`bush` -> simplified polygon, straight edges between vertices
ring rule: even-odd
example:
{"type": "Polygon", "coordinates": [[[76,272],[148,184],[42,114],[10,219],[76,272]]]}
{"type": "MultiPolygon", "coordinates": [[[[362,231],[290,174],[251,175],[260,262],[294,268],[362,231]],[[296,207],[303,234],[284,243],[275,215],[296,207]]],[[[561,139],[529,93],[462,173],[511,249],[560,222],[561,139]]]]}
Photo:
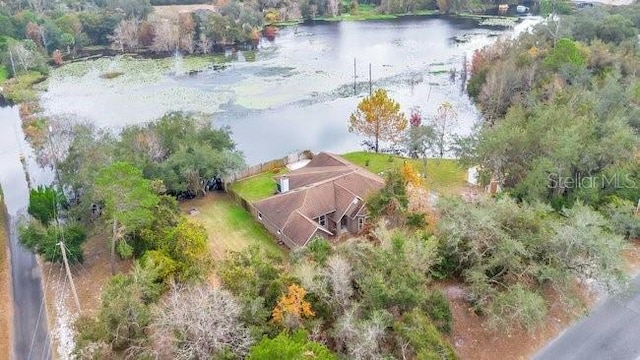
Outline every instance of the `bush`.
{"type": "Polygon", "coordinates": [[[476,102],[481,92],[483,86],[486,80],[488,70],[487,68],[483,68],[475,74],[471,76],[467,85],[467,92],[469,96],[476,102]]]}
{"type": "Polygon", "coordinates": [[[417,229],[422,229],[426,227],[427,226],[426,215],[427,214],[421,213],[409,213],[407,216],[407,220],[406,222],[407,226],[417,229]]]}
{"type": "MultiPolygon", "coordinates": [[[[100,308],[96,317],[92,319],[80,318],[75,325],[77,333],[75,354],[92,354],[91,350],[97,347],[102,349],[101,353],[122,352],[127,351],[128,355],[134,355],[135,351],[142,351],[148,340],[148,332],[147,328],[153,316],[149,305],[157,301],[160,295],[162,287],[155,282],[156,275],[136,265],[130,274],[119,274],[111,278],[102,294],[100,308]]],[[[111,356],[108,358],[122,358],[118,356],[111,356]]]]}
{"type": "Polygon", "coordinates": [[[325,239],[320,237],[316,237],[310,241],[306,248],[307,248],[309,253],[313,258],[316,262],[323,264],[326,260],[331,250],[331,246],[329,242],[325,239]]]}
{"type": "Polygon", "coordinates": [[[406,209],[408,202],[406,191],[404,178],[401,172],[397,169],[395,169],[386,173],[385,182],[385,187],[380,191],[370,196],[367,200],[367,208],[372,218],[376,218],[382,215],[388,211],[392,205],[395,205],[402,210],[406,209]]]}
{"type": "Polygon", "coordinates": [[[629,201],[623,200],[615,197],[610,203],[606,205],[603,212],[611,219],[613,230],[618,234],[622,235],[627,239],[633,240],[640,238],[640,217],[633,215],[637,205],[629,201]]]}
{"type": "Polygon", "coordinates": [[[526,289],[522,284],[516,284],[507,290],[496,295],[491,305],[490,318],[490,323],[497,329],[508,330],[515,324],[519,324],[527,329],[531,329],[540,324],[547,314],[547,307],[544,298],[539,293],[526,289]]]}
{"type": "Polygon", "coordinates": [[[446,333],[451,333],[453,318],[448,300],[443,292],[439,290],[433,290],[427,295],[423,309],[432,321],[439,331],[446,333]]]}
{"type": "Polygon", "coordinates": [[[298,331],[290,335],[282,333],[273,339],[264,338],[251,349],[248,360],[278,360],[282,359],[301,360],[305,359],[328,360],[337,360],[337,356],[327,349],[324,345],[308,340],[307,335],[304,331],[298,331]]]}
{"type": "Polygon", "coordinates": [[[43,256],[46,261],[55,262],[62,262],[63,258],[59,243],[63,241],[65,246],[68,260],[70,263],[81,262],[83,261],[82,245],[86,238],[86,233],[84,229],[81,225],[72,223],[59,226],[44,227],[40,222],[33,221],[25,226],[20,226],[18,230],[20,243],[30,250],[43,256]]]}
{"type": "Polygon", "coordinates": [[[65,201],[64,196],[60,193],[52,186],[39,186],[35,189],[31,189],[29,195],[28,213],[46,226],[56,216],[56,212],[60,209],[60,205],[65,201]]]}
{"type": "Polygon", "coordinates": [[[404,315],[401,320],[396,322],[393,327],[397,334],[411,346],[409,350],[413,354],[408,358],[423,359],[457,359],[453,348],[441,335],[436,328],[419,309],[415,309],[404,315]]]}
{"type": "Polygon", "coordinates": [[[558,40],[555,47],[544,60],[544,64],[548,69],[557,70],[564,64],[571,64],[577,67],[581,67],[586,63],[584,55],[578,46],[577,43],[570,39],[566,38],[563,38],[558,40]]]}

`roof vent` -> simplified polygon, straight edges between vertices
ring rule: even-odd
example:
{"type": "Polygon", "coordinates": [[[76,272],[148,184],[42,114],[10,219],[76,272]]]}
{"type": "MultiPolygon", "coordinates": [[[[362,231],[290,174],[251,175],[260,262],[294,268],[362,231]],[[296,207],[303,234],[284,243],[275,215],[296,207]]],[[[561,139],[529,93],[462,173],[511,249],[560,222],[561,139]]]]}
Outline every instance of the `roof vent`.
{"type": "Polygon", "coordinates": [[[287,176],[283,176],[279,178],[278,185],[278,192],[280,193],[284,193],[288,191],[289,191],[289,179],[287,176]]]}

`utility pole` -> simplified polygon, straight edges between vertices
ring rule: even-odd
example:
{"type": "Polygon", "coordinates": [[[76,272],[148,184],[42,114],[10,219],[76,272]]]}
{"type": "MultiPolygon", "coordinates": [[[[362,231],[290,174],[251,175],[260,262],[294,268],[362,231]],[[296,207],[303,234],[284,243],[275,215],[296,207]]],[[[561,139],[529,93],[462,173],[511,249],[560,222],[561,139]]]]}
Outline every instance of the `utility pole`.
{"type": "Polygon", "coordinates": [[[357,78],[356,71],[356,58],[354,58],[354,95],[358,94],[357,93],[357,89],[356,78],[357,78]]]}
{"type": "Polygon", "coordinates": [[[74,297],[75,303],[77,307],[79,313],[81,313],[81,309],[79,300],[74,283],[73,281],[71,272],[69,266],[66,254],[66,250],[63,242],[59,242],[58,245],[60,246],[66,271],[69,281],[71,285],[71,289],[74,297]]]}
{"type": "Polygon", "coordinates": [[[371,97],[372,93],[372,76],[371,63],[369,63],[369,94],[371,97]]]}

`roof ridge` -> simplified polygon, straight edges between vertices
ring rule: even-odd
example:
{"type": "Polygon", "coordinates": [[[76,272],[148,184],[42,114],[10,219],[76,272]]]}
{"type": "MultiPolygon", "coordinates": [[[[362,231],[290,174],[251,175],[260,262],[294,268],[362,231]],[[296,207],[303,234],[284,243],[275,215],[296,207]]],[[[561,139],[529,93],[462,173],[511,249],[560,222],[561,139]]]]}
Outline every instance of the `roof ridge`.
{"type": "Polygon", "coordinates": [[[295,212],[296,212],[308,221],[312,223],[316,228],[324,231],[332,235],[334,234],[330,232],[330,231],[324,228],[317,223],[313,220],[307,216],[298,209],[296,209],[292,214],[295,212]]]}

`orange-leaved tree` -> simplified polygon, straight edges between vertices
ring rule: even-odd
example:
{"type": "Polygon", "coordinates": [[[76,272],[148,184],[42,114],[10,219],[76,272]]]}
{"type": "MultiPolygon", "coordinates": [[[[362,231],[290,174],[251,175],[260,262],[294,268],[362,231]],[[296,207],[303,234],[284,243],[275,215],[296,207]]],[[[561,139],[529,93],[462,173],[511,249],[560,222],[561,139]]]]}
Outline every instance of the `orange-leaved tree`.
{"type": "Polygon", "coordinates": [[[409,162],[405,161],[403,164],[402,169],[402,174],[405,181],[405,185],[406,185],[410,184],[414,186],[419,187],[422,185],[422,180],[414,168],[409,162]]]}
{"type": "Polygon", "coordinates": [[[315,314],[311,307],[311,304],[305,300],[306,290],[297,284],[293,284],[288,287],[288,293],[281,296],[278,302],[272,312],[273,321],[280,324],[284,322],[297,324],[304,318],[310,318],[316,315],[315,314]]]}
{"type": "Polygon", "coordinates": [[[365,98],[359,103],[356,111],[351,114],[349,122],[349,131],[358,133],[373,139],[371,146],[377,152],[379,152],[379,142],[388,142],[394,144],[401,140],[408,123],[404,113],[400,111],[400,105],[394,100],[389,97],[386,91],[382,89],[378,89],[371,95],[365,98]]]}

